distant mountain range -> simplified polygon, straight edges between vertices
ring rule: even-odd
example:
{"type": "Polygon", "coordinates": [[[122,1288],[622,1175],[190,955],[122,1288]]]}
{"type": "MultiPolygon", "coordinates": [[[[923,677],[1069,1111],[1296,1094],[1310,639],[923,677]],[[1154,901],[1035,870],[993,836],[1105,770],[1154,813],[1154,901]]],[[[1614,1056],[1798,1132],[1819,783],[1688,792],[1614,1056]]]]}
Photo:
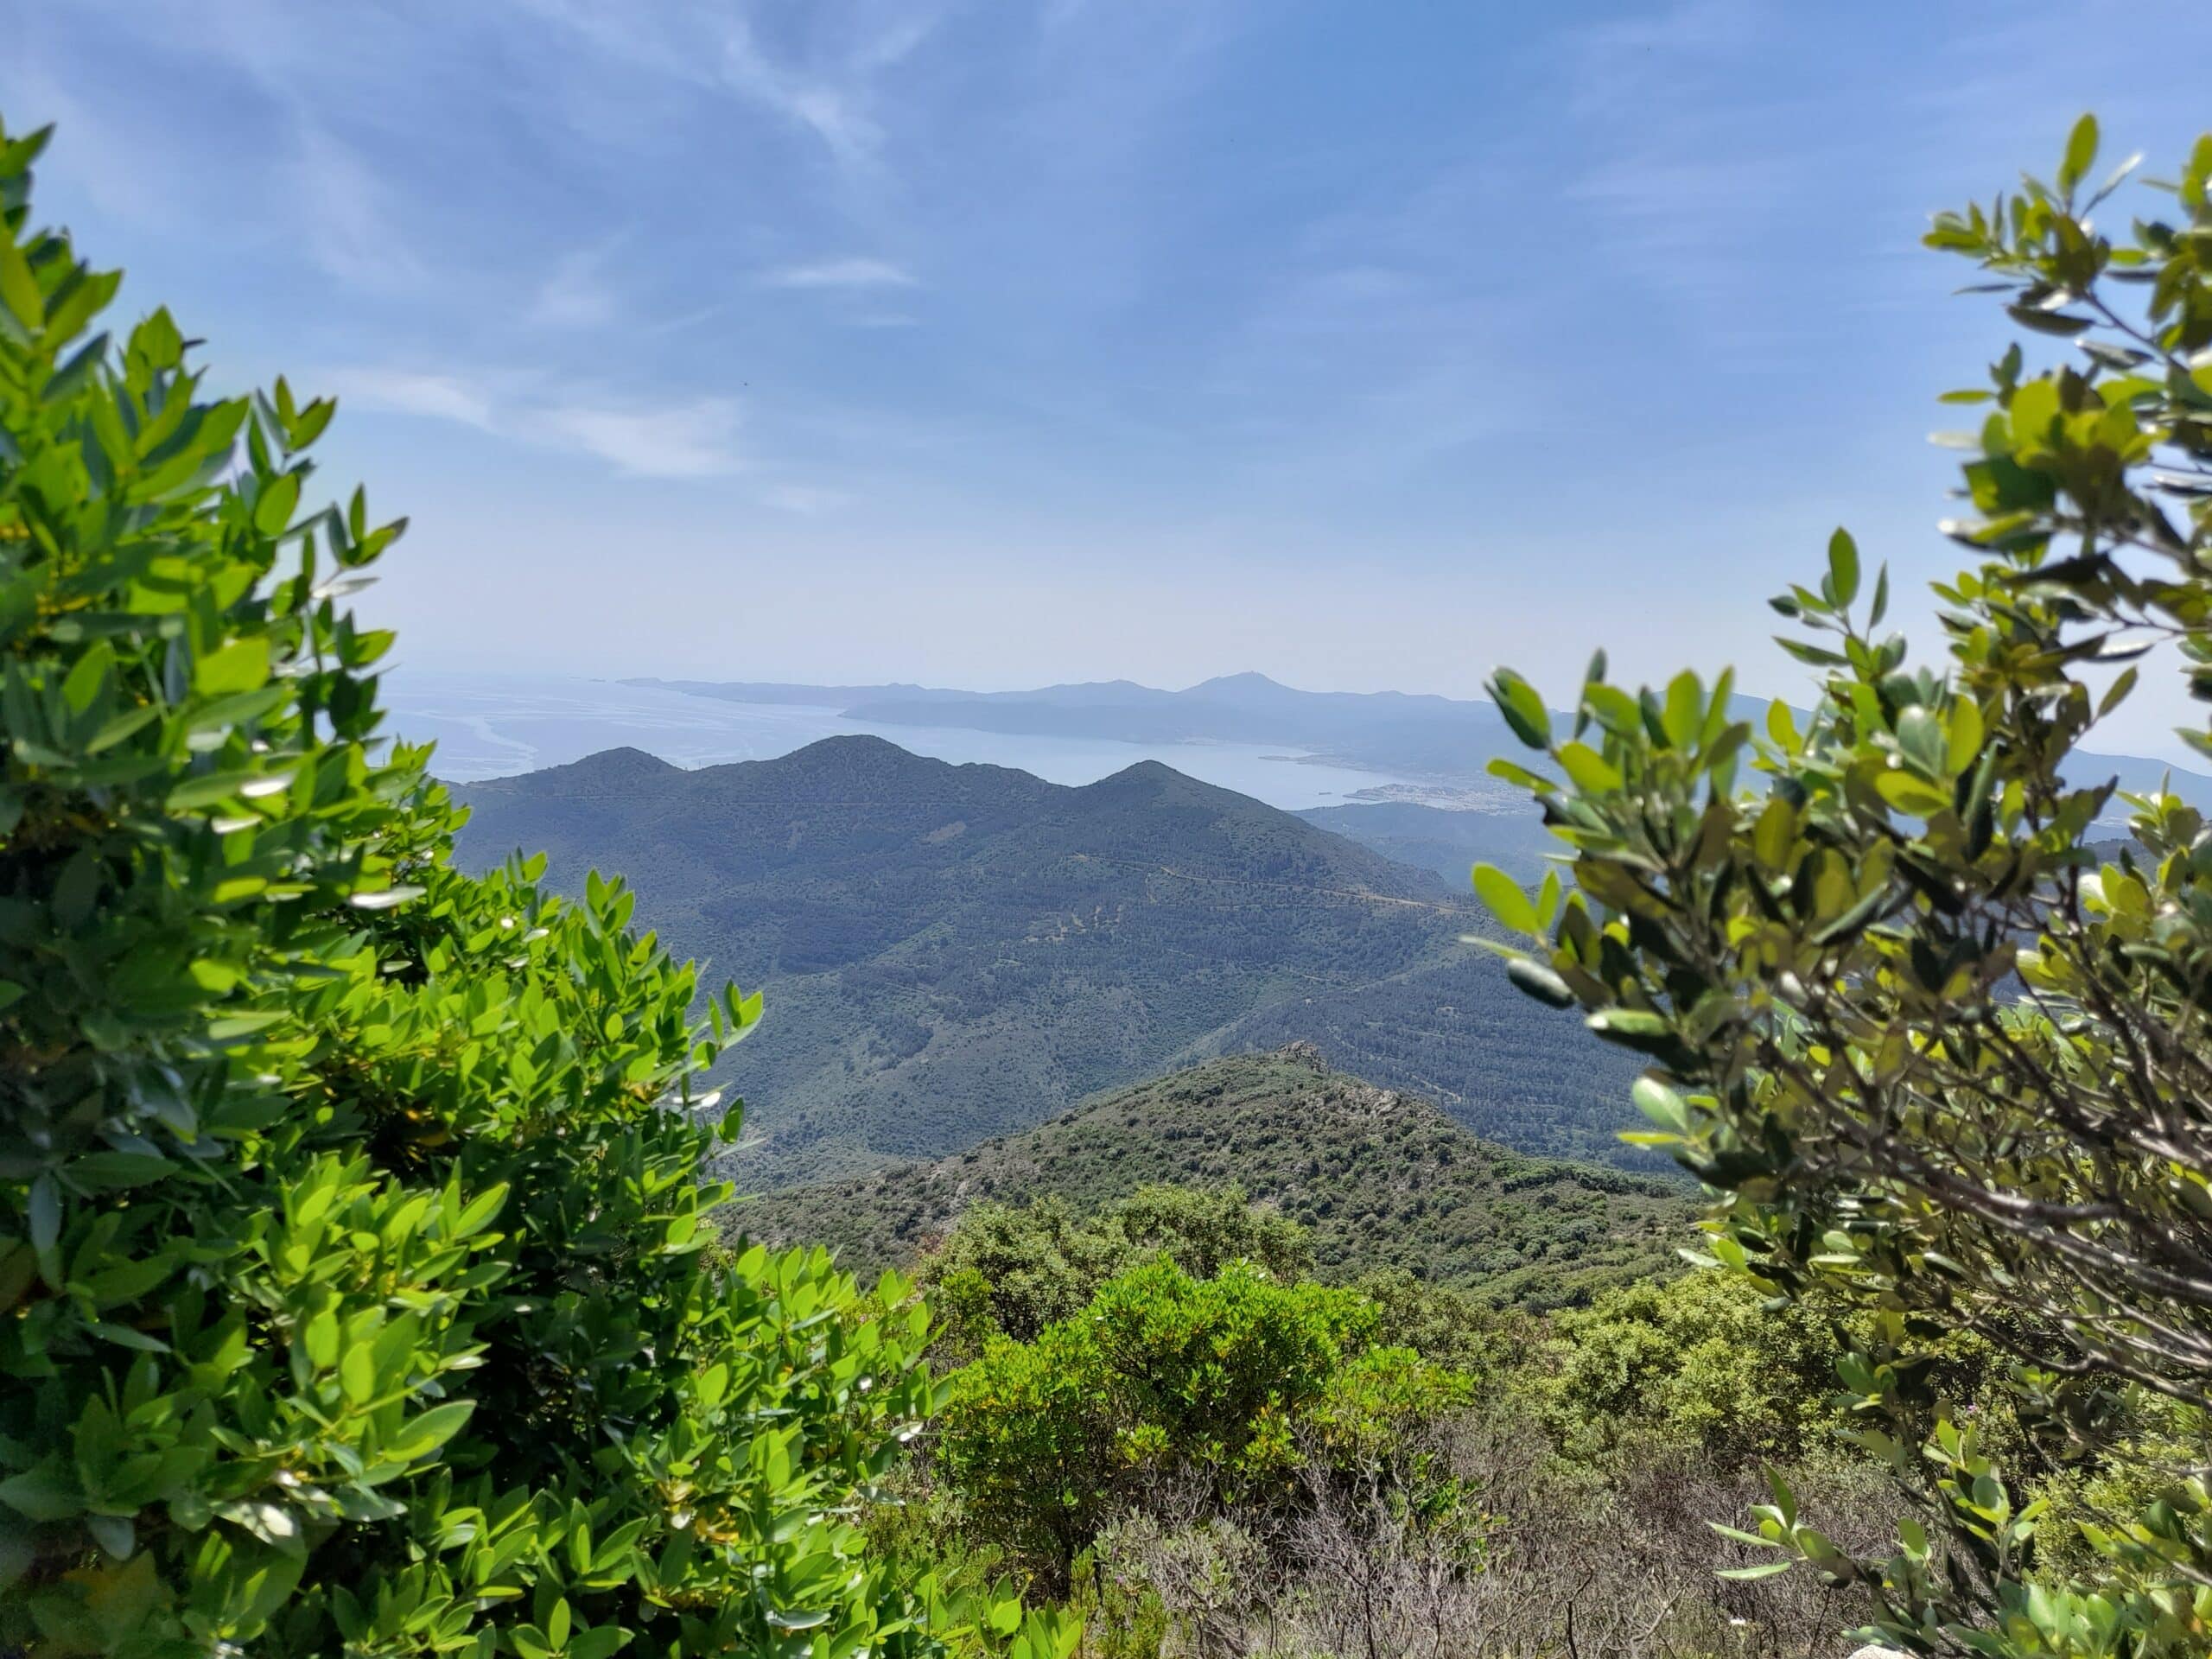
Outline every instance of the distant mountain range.
{"type": "MultiPolygon", "coordinates": [[[[1124,681],[1057,685],[1027,691],[981,693],[905,685],[834,686],[649,680],[626,681],[739,702],[809,704],[836,709],[850,719],[880,726],[907,725],[1149,743],[1212,741],[1281,745],[1332,763],[1430,780],[1461,795],[1461,803],[1534,817],[1522,796],[1486,775],[1491,758],[1519,750],[1492,702],[1392,692],[1362,694],[1303,691],[1249,672],[1217,677],[1176,692],[1124,681]]],[[[2076,777],[2094,782],[2117,776],[2123,791],[2152,790],[2170,772],[2175,791],[2200,809],[2212,812],[2212,778],[2142,756],[2079,754],[2076,777]]],[[[1755,721],[1764,720],[1765,702],[1739,697],[1738,712],[1755,721]]]]}
{"type": "Polygon", "coordinates": [[[1483,772],[1490,756],[1512,741],[1493,703],[1397,693],[1316,693],[1294,690],[1255,672],[1215,678],[1177,692],[1121,681],[1054,686],[1021,692],[976,693],[899,685],[829,687],[643,680],[627,681],[740,702],[814,702],[869,724],[950,727],[1005,734],[1104,739],[1141,743],[1212,741],[1281,745],[1350,766],[1448,779],[1486,789],[1500,788],[1483,772]]]}
{"type": "Polygon", "coordinates": [[[1432,1103],[1329,1068],[1317,1049],[1300,1047],[1220,1059],[1106,1096],[1054,1120],[948,1157],[765,1196],[731,1212],[739,1228],[776,1243],[801,1239],[830,1243],[843,1266],[865,1273],[912,1265],[970,1205],[991,1200],[1016,1205],[1051,1194],[1085,1212],[1152,1182],[1241,1185],[1252,1199],[1301,1222],[1309,1230],[1321,1277],[1340,1281],[1394,1267],[1499,1301],[1541,1306],[1582,1300],[1607,1286],[1667,1271],[1695,1207],[1692,1190],[1679,1179],[1526,1156],[1471,1135],[1432,1103]]]}
{"type": "Polygon", "coordinates": [[[762,1186],[944,1154],[1048,1119],[1089,1096],[1191,1060],[1309,1039],[1361,1076],[1432,1098],[1477,1133],[1524,1150],[1616,1160],[1631,1061],[1510,988],[1492,959],[1460,941],[1488,923],[1457,881],[1393,861],[1304,819],[1148,761],[1084,788],[1061,787],[1007,768],[925,760],[878,738],[843,736],[776,760],[683,771],[632,749],[456,791],[474,809],[461,853],[481,866],[519,846],[548,851],[554,884],[574,890],[588,868],[625,873],[640,893],[639,920],[717,974],[767,991],[769,1018],[728,1062],[728,1080],[747,1096],[761,1144],[748,1176],[762,1186]]]}

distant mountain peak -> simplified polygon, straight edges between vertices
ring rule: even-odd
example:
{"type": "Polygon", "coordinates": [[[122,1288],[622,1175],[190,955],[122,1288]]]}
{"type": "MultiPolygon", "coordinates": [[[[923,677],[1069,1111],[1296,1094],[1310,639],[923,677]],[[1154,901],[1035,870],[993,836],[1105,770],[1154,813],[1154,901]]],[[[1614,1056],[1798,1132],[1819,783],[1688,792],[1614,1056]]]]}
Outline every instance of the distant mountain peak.
{"type": "Polygon", "coordinates": [[[1304,694],[1256,671],[1246,671],[1208,679],[1191,688],[1191,693],[1257,692],[1300,696],[1304,694]]]}
{"type": "Polygon", "coordinates": [[[1277,810],[1235,791],[1205,783],[1156,759],[1147,758],[1080,789],[1082,793],[1103,798],[1125,795],[1163,800],[1209,800],[1272,816],[1277,810]]]}
{"type": "Polygon", "coordinates": [[[504,782],[527,782],[538,788],[588,791],[660,782],[683,769],[635,747],[623,746],[600,751],[567,765],[523,773],[504,782]]]}

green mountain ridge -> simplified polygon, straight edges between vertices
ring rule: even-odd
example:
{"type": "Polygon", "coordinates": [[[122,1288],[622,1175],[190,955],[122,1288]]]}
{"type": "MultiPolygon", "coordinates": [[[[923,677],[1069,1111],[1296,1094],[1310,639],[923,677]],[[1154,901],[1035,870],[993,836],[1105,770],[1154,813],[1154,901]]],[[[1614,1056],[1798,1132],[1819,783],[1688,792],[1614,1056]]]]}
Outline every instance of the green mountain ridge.
{"type": "Polygon", "coordinates": [[[864,1272],[912,1266],[972,1205],[1057,1197],[1085,1211],[1153,1182],[1242,1185],[1251,1198],[1308,1227],[1321,1277],[1341,1281],[1392,1267],[1500,1302],[1540,1306],[1583,1301],[1604,1287],[1669,1269],[1694,1206],[1681,1180],[1521,1154],[1471,1135],[1430,1102],[1330,1068],[1310,1043],[1269,1053],[1220,1058],[1101,1097],[1038,1127],[994,1139],[963,1153],[756,1198],[734,1212],[744,1232],[775,1243],[810,1238],[830,1243],[843,1265],[864,1272]]]}
{"type": "Polygon", "coordinates": [[[457,791],[474,810],[461,855],[486,865],[518,847],[545,849],[554,885],[574,891],[589,868],[625,871],[639,894],[639,918],[717,975],[767,992],[769,1019],[732,1056],[717,1079],[747,1095],[761,1141],[747,1179],[766,1186],[942,1154],[1044,1120],[1101,1090],[1143,1080],[1180,1061],[1312,1036],[1386,1086],[1420,1088],[1480,1134],[1531,1150],[1615,1159],[1631,1062],[1516,992],[1462,936],[1489,925],[1463,887],[1389,860],[1289,814],[1147,761],[1081,789],[1056,785],[1008,768],[925,760],[880,739],[844,736],[774,760],[684,772],[632,749],[457,791]]]}

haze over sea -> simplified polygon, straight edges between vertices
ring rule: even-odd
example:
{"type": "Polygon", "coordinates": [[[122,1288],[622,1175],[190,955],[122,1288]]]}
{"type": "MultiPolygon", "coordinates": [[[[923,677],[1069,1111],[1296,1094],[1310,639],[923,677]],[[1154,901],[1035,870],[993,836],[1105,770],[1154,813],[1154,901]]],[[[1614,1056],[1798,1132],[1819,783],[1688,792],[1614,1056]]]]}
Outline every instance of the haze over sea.
{"type": "Polygon", "coordinates": [[[394,676],[384,690],[392,732],[411,741],[435,741],[434,771],[450,782],[467,782],[563,765],[612,747],[633,747],[686,768],[776,758],[826,737],[861,733],[880,735],[913,753],[957,763],[979,762],[1015,767],[1060,785],[1085,785],[1152,758],[1193,777],[1289,810],[1339,804],[1368,789],[1420,789],[1415,780],[1389,773],[1300,760],[1298,751],[1286,747],[1208,741],[1154,744],[864,722],[848,719],[836,708],[728,702],[659,688],[575,677],[405,671],[394,676]]]}

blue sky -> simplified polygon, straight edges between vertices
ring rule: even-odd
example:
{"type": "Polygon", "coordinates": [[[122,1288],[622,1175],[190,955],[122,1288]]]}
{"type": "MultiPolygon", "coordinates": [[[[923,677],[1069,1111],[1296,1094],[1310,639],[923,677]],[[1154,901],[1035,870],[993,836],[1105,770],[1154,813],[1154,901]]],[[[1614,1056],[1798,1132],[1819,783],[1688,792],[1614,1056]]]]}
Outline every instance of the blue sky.
{"type": "MultiPolygon", "coordinates": [[[[1768,645],[1764,594],[1814,569],[1837,521],[1908,581],[1948,569],[1936,391],[1974,380],[1998,339],[1960,268],[1916,248],[1927,213],[2050,164],[2074,115],[2097,108],[2112,147],[2170,159],[2212,116],[2202,91],[2212,10],[2199,3],[1504,4],[1217,0],[356,3],[74,0],[0,22],[0,111],[11,130],[59,121],[40,196],[99,261],[127,267],[126,309],[168,302],[228,382],[270,376],[342,395],[326,474],[414,521],[368,606],[421,666],[1007,686],[1120,675],[1170,685],[1249,667],[1312,688],[1472,692],[1500,658],[1563,692],[1595,642],[1634,675],[1734,661],[1753,690],[1792,691],[1801,674],[1768,645]]],[[[2180,707],[2147,696],[2120,735],[2150,750],[2180,707]]]]}

